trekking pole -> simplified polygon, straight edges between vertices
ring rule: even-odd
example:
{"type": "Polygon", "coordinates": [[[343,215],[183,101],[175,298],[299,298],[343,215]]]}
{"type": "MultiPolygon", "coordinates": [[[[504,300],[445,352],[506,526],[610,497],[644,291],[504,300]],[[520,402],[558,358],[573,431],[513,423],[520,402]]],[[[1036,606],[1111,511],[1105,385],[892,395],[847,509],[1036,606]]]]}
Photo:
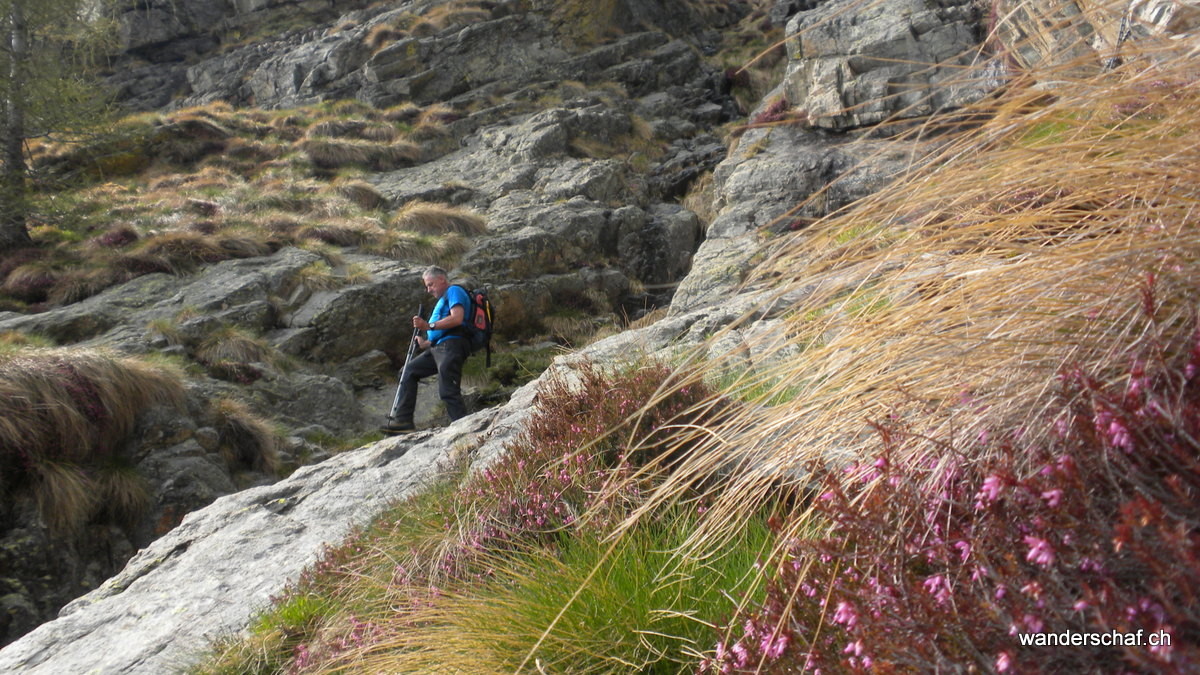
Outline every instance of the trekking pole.
{"type": "MultiPolygon", "coordinates": [[[[401,389],[408,366],[414,352],[417,342],[417,333],[418,329],[414,325],[413,332],[406,354],[404,363],[400,371],[399,380],[393,403],[389,415],[389,419],[395,419],[399,413],[399,408],[401,401],[401,389]]],[[[423,303],[420,303],[418,308],[417,317],[423,314],[423,303]]]]}

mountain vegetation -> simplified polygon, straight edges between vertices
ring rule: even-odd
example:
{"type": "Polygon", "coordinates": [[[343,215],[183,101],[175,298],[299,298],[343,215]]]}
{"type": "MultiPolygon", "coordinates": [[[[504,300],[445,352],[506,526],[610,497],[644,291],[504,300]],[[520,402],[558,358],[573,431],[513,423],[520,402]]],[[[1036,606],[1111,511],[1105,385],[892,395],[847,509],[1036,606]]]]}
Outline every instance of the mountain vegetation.
{"type": "Polygon", "coordinates": [[[479,473],[450,475],[432,492],[402,503],[327,556],[251,627],[251,637],[232,641],[195,672],[942,672],[1189,672],[1197,665],[1195,544],[1200,356],[1193,184],[1196,80],[1193,66],[1170,50],[1107,72],[1069,75],[1079,62],[1024,72],[1006,92],[935,123],[948,132],[933,159],[911,178],[778,241],[751,280],[792,304],[779,331],[762,336],[762,368],[746,369],[744,354],[681,353],[669,371],[650,364],[598,378],[590,367],[572,388],[551,380],[520,444],[479,473]],[[1031,646],[1045,636],[1078,635],[1060,648],[1031,646]],[[599,475],[577,472],[605,453],[610,458],[599,475]],[[1059,77],[1050,96],[1035,81],[1059,77]],[[577,409],[568,401],[608,396],[577,409]],[[1130,642],[1086,641],[1116,634],[1130,642]]]}
{"type": "MultiPolygon", "coordinates": [[[[352,35],[356,58],[396,77],[356,82],[385,106],[344,98],[271,108],[197,101],[124,119],[115,133],[85,144],[31,144],[32,167],[71,181],[41,195],[59,214],[30,229],[31,245],[4,258],[3,302],[25,322],[155,279],[171,285],[229,264],[269,257],[286,268],[263,315],[296,317],[381,273],[433,264],[512,277],[499,296],[509,342],[492,374],[530,382],[493,410],[437,431],[367,444],[280,482],[222,500],[167,536],[33,647],[15,644],[9,663],[53,667],[54,635],[80,635],[70,622],[171,566],[231,528],[246,557],[270,564],[250,540],[268,533],[282,549],[334,512],[316,484],[363,473],[358,499],[380,505],[290,564],[252,614],[214,618],[208,646],[189,644],[189,673],[471,672],[475,673],[1194,672],[1200,662],[1198,523],[1200,519],[1200,239],[1195,224],[1200,95],[1191,10],[1160,16],[1093,2],[1041,3],[722,3],[448,3],[355,10],[328,35],[352,35]],[[417,70],[420,59],[494,29],[533,31],[545,19],[577,58],[639,73],[621,84],[557,80],[517,91],[417,70]],[[673,11],[686,11],[689,60],[723,30],[708,63],[738,116],[719,129],[728,155],[709,166],[696,120],[720,105],[686,118],[641,115],[674,103],[631,88],[678,52],[636,31],[673,11]],[[573,348],[530,372],[520,343],[548,339],[573,348]],[[662,284],[675,291],[670,306],[612,317],[662,284]],[[658,60],[619,63],[615,53],[642,39],[658,60]],[[657,268],[678,264],[687,273],[657,278],[623,259],[637,254],[657,268]],[[880,39],[875,20],[891,26],[901,4],[909,23],[880,39]],[[687,234],[700,213],[706,229],[698,240],[687,234]],[[443,180],[474,168],[469,184],[443,180]],[[647,230],[666,245],[646,252],[647,230]]],[[[233,471],[278,472],[281,435],[236,396],[213,396],[200,410],[184,391],[251,392],[312,363],[369,369],[355,341],[351,310],[296,329],[247,330],[224,300],[210,303],[218,322],[186,308],[143,329],[187,367],[90,348],[99,331],[56,349],[23,331],[3,333],[0,491],[30,495],[45,525],[60,532],[144,510],[152,492],[129,468],[140,413],[157,401],[204,419],[206,443],[233,471]]],[[[463,59],[461,79],[484,78],[487,69],[463,59]]],[[[187,614],[213,595],[173,608],[187,614]]]]}

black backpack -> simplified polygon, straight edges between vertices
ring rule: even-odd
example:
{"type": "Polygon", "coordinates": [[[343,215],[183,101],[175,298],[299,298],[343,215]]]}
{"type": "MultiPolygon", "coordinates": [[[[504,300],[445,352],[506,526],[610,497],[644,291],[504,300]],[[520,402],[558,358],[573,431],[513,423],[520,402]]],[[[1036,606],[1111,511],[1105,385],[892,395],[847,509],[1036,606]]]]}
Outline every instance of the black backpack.
{"type": "Polygon", "coordinates": [[[482,348],[486,350],[486,367],[491,367],[491,349],[490,342],[494,331],[493,320],[493,308],[486,289],[469,290],[464,286],[455,284],[466,292],[470,300],[470,305],[465,314],[461,334],[468,340],[472,353],[482,348]]]}

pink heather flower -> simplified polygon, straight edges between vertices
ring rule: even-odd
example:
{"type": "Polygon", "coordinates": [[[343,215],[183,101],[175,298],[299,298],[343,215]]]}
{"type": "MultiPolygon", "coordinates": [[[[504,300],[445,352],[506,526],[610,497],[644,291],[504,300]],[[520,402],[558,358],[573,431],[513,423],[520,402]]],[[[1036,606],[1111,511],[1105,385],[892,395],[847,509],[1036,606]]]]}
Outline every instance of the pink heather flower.
{"type": "Polygon", "coordinates": [[[1007,672],[1010,668],[1012,664],[1011,656],[1006,652],[1002,652],[996,656],[995,665],[997,672],[1007,672]]]}
{"type": "Polygon", "coordinates": [[[730,649],[735,659],[735,663],[738,668],[742,668],[746,666],[749,660],[749,655],[745,646],[739,641],[734,644],[730,649]]]}
{"type": "Polygon", "coordinates": [[[1110,424],[1107,431],[1114,447],[1122,448],[1127,451],[1132,451],[1133,447],[1133,443],[1132,438],[1127,428],[1119,421],[1114,419],[1110,424]]]}
{"type": "Polygon", "coordinates": [[[1056,435],[1061,438],[1065,436],[1068,430],[1067,420],[1060,418],[1054,422],[1053,427],[1056,435]]]}
{"type": "Polygon", "coordinates": [[[857,614],[855,608],[848,602],[843,601],[838,603],[833,618],[834,623],[845,625],[846,630],[853,630],[857,623],[857,614]]]}
{"type": "Polygon", "coordinates": [[[995,588],[994,596],[996,600],[1001,600],[1006,596],[1007,592],[1007,588],[1004,584],[1000,584],[995,588]]]}
{"type": "Polygon", "coordinates": [[[965,562],[969,558],[971,551],[971,544],[966,541],[959,541],[954,544],[954,548],[958,550],[962,562],[965,562]]]}
{"type": "Polygon", "coordinates": [[[714,660],[718,662],[723,662],[726,657],[726,650],[724,642],[718,642],[715,646],[715,651],[714,660]]]}
{"type": "Polygon", "coordinates": [[[852,654],[856,656],[861,656],[863,651],[863,646],[861,640],[857,640],[850,643],[843,649],[843,653],[848,654],[852,654]]]}
{"type": "Polygon", "coordinates": [[[777,660],[782,656],[789,642],[789,638],[786,634],[782,634],[772,639],[770,635],[765,636],[763,641],[760,646],[767,659],[772,661],[777,660]]]}
{"type": "Polygon", "coordinates": [[[1059,507],[1063,493],[1062,489],[1054,489],[1042,492],[1041,496],[1046,502],[1049,507],[1054,508],[1059,507]]]}
{"type": "Polygon", "coordinates": [[[1131,378],[1127,392],[1129,396],[1136,397],[1141,393],[1143,385],[1140,378],[1131,378]]]}
{"type": "Polygon", "coordinates": [[[1080,600],[1073,604],[1072,609],[1077,612],[1082,612],[1090,606],[1088,602],[1084,600],[1080,600]]]}
{"type": "Polygon", "coordinates": [[[1043,631],[1044,623],[1037,615],[1027,614],[1023,617],[1022,621],[1027,631],[1033,633],[1039,633],[1043,631]]]}
{"type": "Polygon", "coordinates": [[[948,582],[943,575],[935,575],[925,580],[923,584],[927,592],[934,596],[936,600],[939,604],[943,604],[950,599],[951,594],[948,582]]]}
{"type": "Polygon", "coordinates": [[[994,475],[990,475],[985,479],[981,488],[976,498],[985,504],[996,501],[1003,489],[1003,481],[1001,477],[994,475]]]}
{"type": "Polygon", "coordinates": [[[1042,566],[1048,566],[1054,562],[1054,551],[1051,545],[1046,540],[1032,536],[1026,536],[1022,539],[1031,548],[1026,555],[1026,560],[1042,566]]]}

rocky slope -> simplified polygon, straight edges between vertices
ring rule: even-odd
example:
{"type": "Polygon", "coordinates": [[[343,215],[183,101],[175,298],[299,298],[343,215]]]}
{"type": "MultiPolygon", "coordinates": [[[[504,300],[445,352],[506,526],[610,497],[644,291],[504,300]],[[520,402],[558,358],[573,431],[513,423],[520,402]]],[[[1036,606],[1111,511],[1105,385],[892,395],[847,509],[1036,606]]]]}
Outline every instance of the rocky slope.
{"type": "MultiPolygon", "coordinates": [[[[667,5],[638,2],[599,16],[583,4],[579,15],[565,16],[554,5],[507,2],[469,9],[465,3],[399,2],[356,11],[353,3],[163,3],[133,3],[119,18],[125,48],[111,79],[130,107],[184,106],[218,100],[269,108],[351,96],[381,105],[407,100],[444,103],[443,121],[414,166],[370,177],[393,210],[417,199],[471,208],[488,219],[489,229],[459,261],[456,276],[491,287],[504,340],[544,336],[554,315],[633,318],[666,302],[704,235],[699,218],[675,203],[691,182],[721,159],[725,148],[711,130],[737,115],[720,72],[702,60],[699,34],[744,15],[745,7],[714,24],[664,21],[667,5]],[[598,41],[578,29],[610,31],[620,37],[598,41]],[[283,20],[304,27],[270,36],[283,20]]],[[[18,509],[0,547],[11,560],[60,560],[51,566],[12,565],[2,584],[6,642],[52,615],[82,589],[92,588],[186,513],[265,475],[233,478],[213,449],[196,445],[207,437],[206,403],[221,397],[237,398],[286,429],[284,468],[325,456],[311,439],[360,437],[383,421],[412,313],[425,298],[419,278],[425,265],[347,251],[344,264],[361,270],[360,280],[335,290],[311,289],[301,277],[318,256],[288,247],[268,257],[225,261],[184,277],[153,273],[76,303],[29,315],[0,311],[0,330],[42,335],[62,345],[106,346],[128,353],[160,352],[195,359],[197,345],[220,330],[238,330],[262,337],[273,356],[246,365],[246,373],[207,373],[192,384],[192,411],[156,444],[148,440],[129,451],[152,484],[154,506],[132,531],[93,532],[66,548],[48,534],[32,509],[18,509]],[[174,335],[163,335],[162,322],[174,323],[174,335]]],[[[418,413],[429,423],[440,414],[433,405],[418,413]]]]}
{"type": "MultiPolygon", "coordinates": [[[[460,272],[496,284],[503,321],[528,326],[569,297],[605,298],[609,309],[657,301],[634,294],[631,285],[678,287],[668,319],[591,345],[582,354],[604,362],[641,353],[668,355],[701,343],[709,334],[748,314],[751,321],[729,339],[772,330],[774,317],[740,281],[777,236],[871,192],[909,168],[920,148],[885,142],[873,123],[959,106],[985,94],[999,79],[981,50],[982,20],[973,2],[895,0],[849,20],[846,0],[818,4],[779,2],[768,7],[770,19],[790,18],[787,75],[760,104],[728,157],[713,128],[735,115],[724,78],[700,58],[724,20],[684,26],[678,35],[643,28],[678,10],[671,2],[604,2],[621,36],[597,44],[559,9],[534,2],[493,3],[469,25],[406,34],[373,52],[361,46],[372,29],[439,3],[405,3],[347,14],[336,26],[288,33],[266,47],[251,45],[216,53],[198,18],[179,19],[192,62],[164,69],[188,81],[179,103],[225,98],[240,104],[286,105],[323,96],[359,96],[376,102],[448,100],[463,113],[454,130],[459,147],[432,161],[370,179],[396,205],[418,198],[470,205],[488,215],[492,233],[461,259],[460,272]],[[708,227],[677,201],[692,179],[714,169],[715,218],[708,227]],[[664,149],[648,154],[629,137],[639,127],[664,149]],[[505,46],[514,35],[528,48],[519,59],[505,46]],[[283,64],[314,63],[282,72],[283,64]]],[[[445,429],[374,444],[298,471],[286,480],[219,499],[137,554],[123,572],[66,609],[61,616],[0,652],[0,669],[27,672],[159,672],[189,663],[210,637],[243,628],[250,616],[329,543],[458,461],[487,462],[516,431],[535,400],[536,380],[499,407],[482,410],[445,429]]],[[[388,376],[377,346],[406,339],[394,307],[415,305],[419,269],[375,261],[371,283],[296,299],[281,309],[256,310],[305,253],[289,248],[266,260],[223,262],[190,281],[148,277],[70,307],[31,317],[0,316],[0,329],[38,330],[71,341],[107,343],[134,351],[162,348],[139,327],[187,297],[232,321],[248,321],[269,334],[276,345],[310,363],[335,366],[281,377],[276,392],[304,390],[303,377],[327,377],[312,388],[333,398],[312,405],[348,405],[327,423],[353,426],[369,407],[353,409],[355,382],[388,376]]],[[[308,403],[291,411],[263,392],[261,405],[282,419],[303,420],[308,403]]],[[[279,7],[287,3],[244,3],[220,20],[279,7]]],[[[139,93],[141,105],[164,105],[166,100],[139,93]]],[[[573,355],[554,367],[569,370],[573,355]]]]}

